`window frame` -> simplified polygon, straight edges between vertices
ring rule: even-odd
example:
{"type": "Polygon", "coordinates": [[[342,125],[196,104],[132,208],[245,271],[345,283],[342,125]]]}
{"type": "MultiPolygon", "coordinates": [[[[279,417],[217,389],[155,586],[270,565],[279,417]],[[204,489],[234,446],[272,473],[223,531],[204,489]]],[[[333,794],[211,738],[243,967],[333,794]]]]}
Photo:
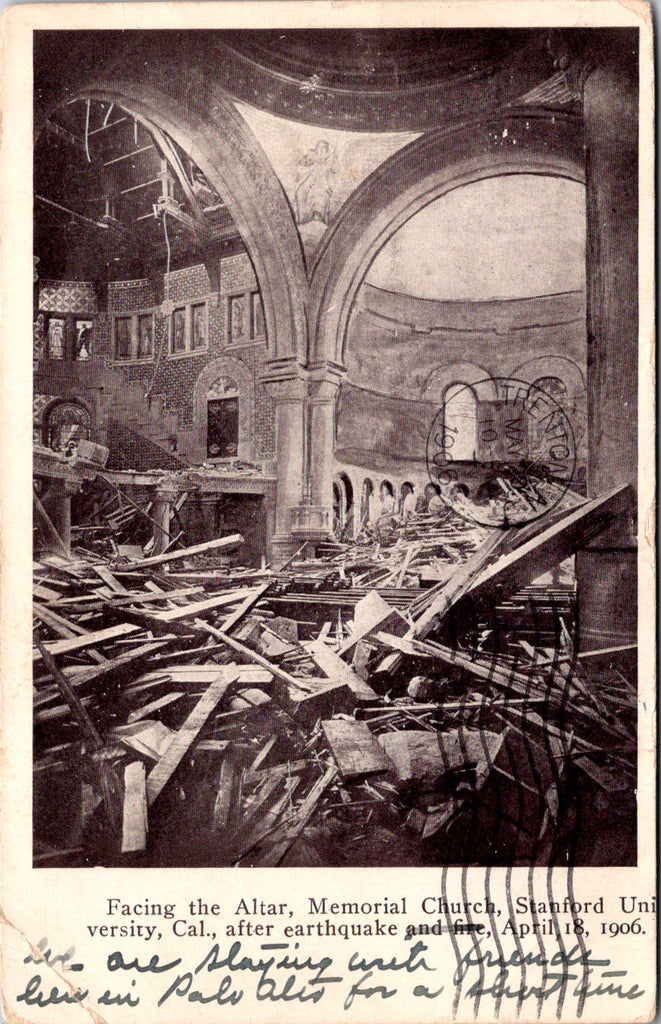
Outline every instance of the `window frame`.
{"type": "Polygon", "coordinates": [[[176,360],[191,357],[199,356],[209,351],[209,303],[208,298],[202,298],[176,303],[174,308],[167,321],[168,341],[168,359],[176,360]],[[193,308],[204,307],[205,343],[203,347],[193,347],[193,308]],[[174,351],[173,347],[174,339],[174,322],[175,314],[182,310],[184,314],[184,346],[182,350],[174,351]]]}
{"type": "MultiPolygon", "coordinates": [[[[464,381],[454,380],[447,384],[443,391],[442,407],[443,411],[442,417],[443,450],[445,462],[475,462],[479,457],[480,438],[479,433],[479,400],[475,389],[473,385],[464,381]],[[455,396],[465,391],[471,395],[473,412],[473,423],[472,427],[474,444],[472,458],[458,457],[452,451],[452,446],[446,446],[445,439],[448,428],[448,408],[455,396]]],[[[454,430],[449,431],[454,435],[454,430]]]]}
{"type": "Polygon", "coordinates": [[[60,362],[66,361],[67,357],[67,340],[68,328],[66,315],[50,314],[46,328],[46,340],[47,358],[50,360],[60,362]],[[61,348],[60,355],[54,355],[51,348],[51,323],[62,323],[61,348]]]}
{"type": "Polygon", "coordinates": [[[154,361],[156,342],[156,322],[155,311],[152,307],[139,310],[127,312],[112,311],[111,339],[112,361],[113,365],[123,366],[137,364],[148,364],[154,361]],[[152,353],[148,356],[138,356],[140,340],[139,335],[140,319],[146,316],[151,316],[152,324],[152,353]],[[117,347],[117,324],[119,320],[128,320],[131,326],[130,331],[130,354],[125,357],[118,356],[117,347]]]}

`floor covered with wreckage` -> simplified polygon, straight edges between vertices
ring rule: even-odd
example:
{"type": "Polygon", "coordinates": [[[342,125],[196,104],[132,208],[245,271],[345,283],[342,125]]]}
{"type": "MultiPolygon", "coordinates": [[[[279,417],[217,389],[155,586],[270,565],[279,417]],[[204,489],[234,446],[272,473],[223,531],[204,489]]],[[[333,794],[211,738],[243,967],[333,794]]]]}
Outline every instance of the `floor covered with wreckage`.
{"type": "Polygon", "coordinates": [[[34,570],[34,866],[302,866],[634,864],[636,856],[636,650],[630,647],[581,653],[572,555],[586,530],[608,517],[620,492],[598,499],[564,498],[553,512],[532,524],[506,530],[474,525],[447,508],[436,514],[419,514],[378,534],[364,532],[352,543],[324,545],[312,559],[303,552],[279,570],[241,568],[241,538],[234,535],[150,557],[117,542],[139,511],[120,501],[75,529],[72,558],[46,553],[37,536],[34,570]]]}

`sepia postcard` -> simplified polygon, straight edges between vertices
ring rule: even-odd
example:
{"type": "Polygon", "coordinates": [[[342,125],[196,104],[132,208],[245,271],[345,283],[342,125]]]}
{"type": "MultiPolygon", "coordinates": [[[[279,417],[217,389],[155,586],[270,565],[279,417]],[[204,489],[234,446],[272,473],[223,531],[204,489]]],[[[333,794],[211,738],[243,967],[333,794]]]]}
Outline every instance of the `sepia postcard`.
{"type": "Polygon", "coordinates": [[[646,1022],[656,1017],[656,781],[654,80],[652,10],[638,0],[229,2],[18,4],[3,14],[1,191],[2,671],[1,1018],[13,1024],[250,1023],[646,1022]]]}

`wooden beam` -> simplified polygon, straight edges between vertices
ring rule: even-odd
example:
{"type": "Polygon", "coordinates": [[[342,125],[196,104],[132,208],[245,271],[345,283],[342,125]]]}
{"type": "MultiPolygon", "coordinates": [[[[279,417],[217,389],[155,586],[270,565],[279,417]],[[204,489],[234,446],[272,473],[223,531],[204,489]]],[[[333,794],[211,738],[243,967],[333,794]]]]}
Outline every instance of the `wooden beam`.
{"type": "Polygon", "coordinates": [[[52,654],[38,639],[37,646],[45,663],[64,699],[71,709],[72,714],[82,730],[92,750],[98,749],[104,745],[104,740],[100,735],[78,696],[72,688],[67,678],[58,667],[52,654]]]}
{"type": "Polygon", "coordinates": [[[244,589],[237,589],[228,593],[217,595],[198,602],[179,606],[158,613],[158,619],[164,623],[168,623],[193,616],[196,617],[208,611],[241,601],[253,593],[244,589]]]}
{"type": "Polygon", "coordinates": [[[139,627],[129,623],[124,623],[109,628],[71,638],[67,638],[53,643],[43,644],[37,641],[39,651],[47,650],[50,655],[54,656],[68,654],[74,651],[96,646],[96,644],[137,632],[139,627]]]}
{"type": "Polygon", "coordinates": [[[498,588],[499,600],[515,594],[535,578],[561,562],[610,526],[625,503],[630,484],[613,489],[601,496],[573,509],[550,527],[483,570],[462,595],[471,600],[476,600],[498,588]]]}
{"type": "Polygon", "coordinates": [[[232,534],[225,537],[219,538],[176,551],[146,558],[130,563],[122,565],[122,571],[128,571],[145,568],[207,552],[214,550],[229,550],[237,547],[245,541],[241,534],[232,534]]]}
{"type": "Polygon", "coordinates": [[[145,766],[142,761],[137,761],[127,765],[124,772],[124,796],[121,852],[126,853],[143,851],[146,846],[148,822],[147,817],[147,807],[145,766]]]}
{"type": "Polygon", "coordinates": [[[365,775],[394,770],[394,766],[370,730],[364,722],[336,718],[322,721],[321,725],[341,775],[345,779],[350,780],[365,775]]]}
{"type": "Polygon", "coordinates": [[[211,684],[174,737],[165,752],[151,771],[147,779],[147,799],[149,805],[153,804],[177,768],[186,753],[220,700],[240,675],[235,665],[219,667],[217,680],[211,684]]]}
{"type": "Polygon", "coordinates": [[[270,584],[266,583],[258,587],[250,592],[240,606],[223,621],[221,628],[222,632],[228,632],[243,619],[246,614],[254,607],[269,589],[270,584]]]}
{"type": "Polygon", "coordinates": [[[222,641],[233,650],[249,660],[269,670],[273,676],[288,685],[298,688],[305,689],[305,680],[294,677],[221,630],[217,629],[198,619],[195,624],[199,628],[204,630],[216,638],[222,641]]]}

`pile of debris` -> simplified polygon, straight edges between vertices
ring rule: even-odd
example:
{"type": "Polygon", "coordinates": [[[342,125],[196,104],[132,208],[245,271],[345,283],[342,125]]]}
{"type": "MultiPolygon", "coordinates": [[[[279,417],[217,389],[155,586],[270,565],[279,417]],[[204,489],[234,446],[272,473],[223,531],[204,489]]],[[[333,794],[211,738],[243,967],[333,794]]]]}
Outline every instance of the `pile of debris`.
{"type": "MultiPolygon", "coordinates": [[[[299,557],[277,570],[230,567],[227,554],[241,550],[240,534],[155,555],[102,557],[91,547],[77,547],[72,558],[42,554],[34,565],[34,865],[338,865],[591,863],[607,855],[595,839],[599,827],[635,830],[636,736],[635,648],[577,653],[574,582],[556,571],[577,548],[612,522],[624,497],[622,489],[592,501],[576,501],[533,523],[508,530],[472,526],[453,514],[411,516],[386,539],[365,535],[352,545],[327,545],[312,558],[299,557]],[[599,667],[598,691],[585,674],[588,662],[599,667]]],[[[121,519],[122,511],[108,505],[101,514],[121,519]]]]}

